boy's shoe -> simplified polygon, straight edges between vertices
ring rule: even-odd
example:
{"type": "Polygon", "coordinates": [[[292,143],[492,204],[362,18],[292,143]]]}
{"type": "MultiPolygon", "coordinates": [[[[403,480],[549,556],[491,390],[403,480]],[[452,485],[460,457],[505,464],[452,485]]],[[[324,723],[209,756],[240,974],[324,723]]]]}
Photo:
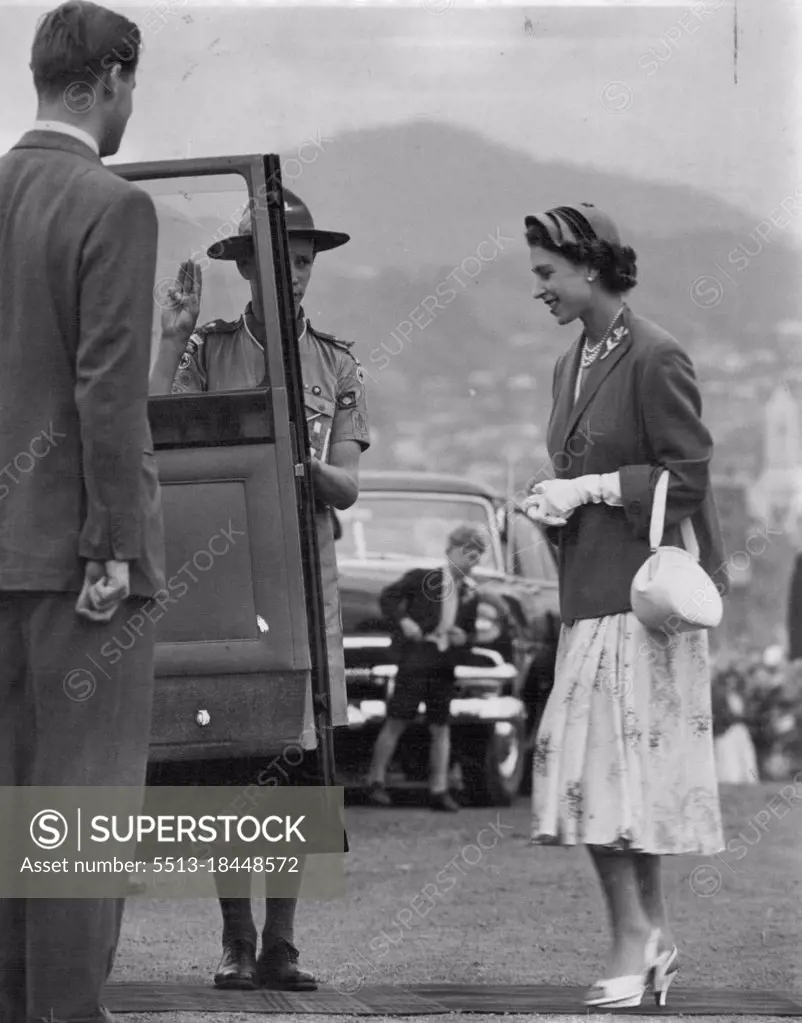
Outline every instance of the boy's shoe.
{"type": "Polygon", "coordinates": [[[390,807],[394,804],[384,785],[380,783],[374,782],[369,786],[367,800],[373,805],[383,807],[390,807]]]}
{"type": "Polygon", "coordinates": [[[224,945],[222,958],[214,977],[214,986],[220,989],[231,990],[254,990],[258,987],[257,974],[257,969],[254,946],[248,941],[236,939],[224,945]]]}
{"type": "Polygon", "coordinates": [[[447,791],[442,793],[432,793],[430,796],[430,807],[432,811],[454,813],[458,812],[460,808],[458,804],[447,791]]]}
{"type": "Polygon", "coordinates": [[[315,978],[311,973],[301,970],[297,964],[300,952],[286,939],[280,939],[268,949],[263,948],[256,965],[259,987],[275,990],[306,991],[317,990],[318,986],[315,978]]]}

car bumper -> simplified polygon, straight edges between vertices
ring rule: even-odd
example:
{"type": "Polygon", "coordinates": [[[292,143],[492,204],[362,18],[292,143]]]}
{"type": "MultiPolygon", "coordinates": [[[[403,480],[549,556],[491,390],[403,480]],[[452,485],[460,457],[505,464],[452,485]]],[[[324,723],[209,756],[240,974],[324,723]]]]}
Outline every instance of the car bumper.
{"type": "MultiPolygon", "coordinates": [[[[514,695],[499,693],[517,677],[517,670],[495,652],[475,647],[471,652],[487,662],[478,666],[458,665],[455,670],[455,694],[451,701],[450,724],[455,725],[471,722],[505,722],[516,723],[526,720],[526,709],[524,703],[514,695]]],[[[355,699],[349,698],[348,716],[350,729],[357,730],[374,727],[386,718],[386,699],[364,696],[355,699]]],[[[379,689],[386,690],[388,696],[392,693],[397,667],[393,664],[374,664],[369,667],[346,667],[346,680],[364,683],[369,680],[379,689]]],[[[388,642],[379,637],[369,645],[378,648],[386,647],[388,642]]],[[[419,707],[419,715],[425,714],[425,706],[422,702],[419,707]]],[[[363,650],[367,645],[363,640],[358,645],[363,650]]]]}
{"type": "MultiPolygon", "coordinates": [[[[452,698],[449,722],[454,726],[466,723],[484,722],[488,723],[501,722],[525,722],[526,714],[524,703],[515,697],[506,696],[487,698],[452,698]]],[[[348,704],[348,728],[355,731],[372,727],[386,719],[386,704],[384,700],[363,700],[356,704],[348,704]]],[[[425,714],[425,706],[422,702],[419,707],[419,713],[422,718],[425,714]]]]}

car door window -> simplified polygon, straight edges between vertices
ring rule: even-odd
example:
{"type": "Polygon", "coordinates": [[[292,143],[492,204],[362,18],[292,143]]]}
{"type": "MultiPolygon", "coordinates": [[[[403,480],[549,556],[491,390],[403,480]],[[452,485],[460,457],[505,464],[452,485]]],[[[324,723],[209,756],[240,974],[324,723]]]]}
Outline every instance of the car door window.
{"type": "Polygon", "coordinates": [[[527,579],[550,582],[557,582],[557,573],[549,542],[536,524],[523,514],[517,513],[512,516],[511,529],[512,559],[513,573],[527,579]]]}
{"type": "MultiPolygon", "coordinates": [[[[251,202],[247,182],[240,174],[216,174],[199,177],[161,178],[141,180],[136,183],[153,198],[158,221],[158,243],[155,296],[151,349],[151,369],[155,365],[162,340],[163,314],[170,318],[170,290],[178,285],[180,265],[189,259],[195,263],[201,275],[200,309],[192,336],[187,335],[187,343],[173,383],[172,393],[200,393],[249,389],[259,386],[265,377],[266,367],[263,343],[252,340],[238,324],[252,297],[250,283],[242,277],[234,260],[212,258],[221,248],[221,240],[238,232],[239,222],[251,202]],[[207,335],[195,332],[215,321],[221,326],[207,335]]],[[[151,394],[171,393],[160,388],[154,389],[152,381],[151,394]]]]}
{"type": "MultiPolygon", "coordinates": [[[[338,556],[341,560],[352,559],[362,560],[402,558],[443,559],[449,533],[462,522],[476,525],[489,540],[497,535],[487,504],[484,500],[413,492],[375,492],[363,491],[357,503],[349,509],[339,513],[342,535],[338,545],[338,556]]],[[[499,570],[495,541],[492,541],[476,566],[493,572],[499,570]]]]}

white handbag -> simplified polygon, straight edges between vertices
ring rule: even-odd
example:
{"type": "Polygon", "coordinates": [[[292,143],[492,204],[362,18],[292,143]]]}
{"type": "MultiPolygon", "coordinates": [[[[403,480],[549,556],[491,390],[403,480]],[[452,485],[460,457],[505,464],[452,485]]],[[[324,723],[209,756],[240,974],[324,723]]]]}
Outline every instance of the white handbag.
{"type": "Polygon", "coordinates": [[[662,630],[668,635],[716,627],[722,619],[723,607],[721,596],[715,584],[699,563],[699,547],[690,517],[683,520],[680,528],[685,549],[673,546],[661,546],[664,529],[669,472],[663,471],[655,488],[650,527],[649,541],[652,554],[635,575],[631,588],[631,602],[633,613],[642,624],[651,630],[662,630]]]}

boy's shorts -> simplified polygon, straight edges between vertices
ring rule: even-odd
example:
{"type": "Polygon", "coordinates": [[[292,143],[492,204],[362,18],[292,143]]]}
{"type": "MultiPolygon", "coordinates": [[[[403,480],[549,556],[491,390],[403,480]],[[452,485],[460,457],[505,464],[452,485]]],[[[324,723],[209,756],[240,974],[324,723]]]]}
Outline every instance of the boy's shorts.
{"type": "Polygon", "coordinates": [[[406,644],[401,652],[393,693],[387,704],[387,717],[402,721],[413,721],[417,716],[420,703],[425,703],[427,722],[431,725],[442,726],[448,724],[454,687],[454,664],[441,653],[433,643],[423,642],[406,644]]]}

